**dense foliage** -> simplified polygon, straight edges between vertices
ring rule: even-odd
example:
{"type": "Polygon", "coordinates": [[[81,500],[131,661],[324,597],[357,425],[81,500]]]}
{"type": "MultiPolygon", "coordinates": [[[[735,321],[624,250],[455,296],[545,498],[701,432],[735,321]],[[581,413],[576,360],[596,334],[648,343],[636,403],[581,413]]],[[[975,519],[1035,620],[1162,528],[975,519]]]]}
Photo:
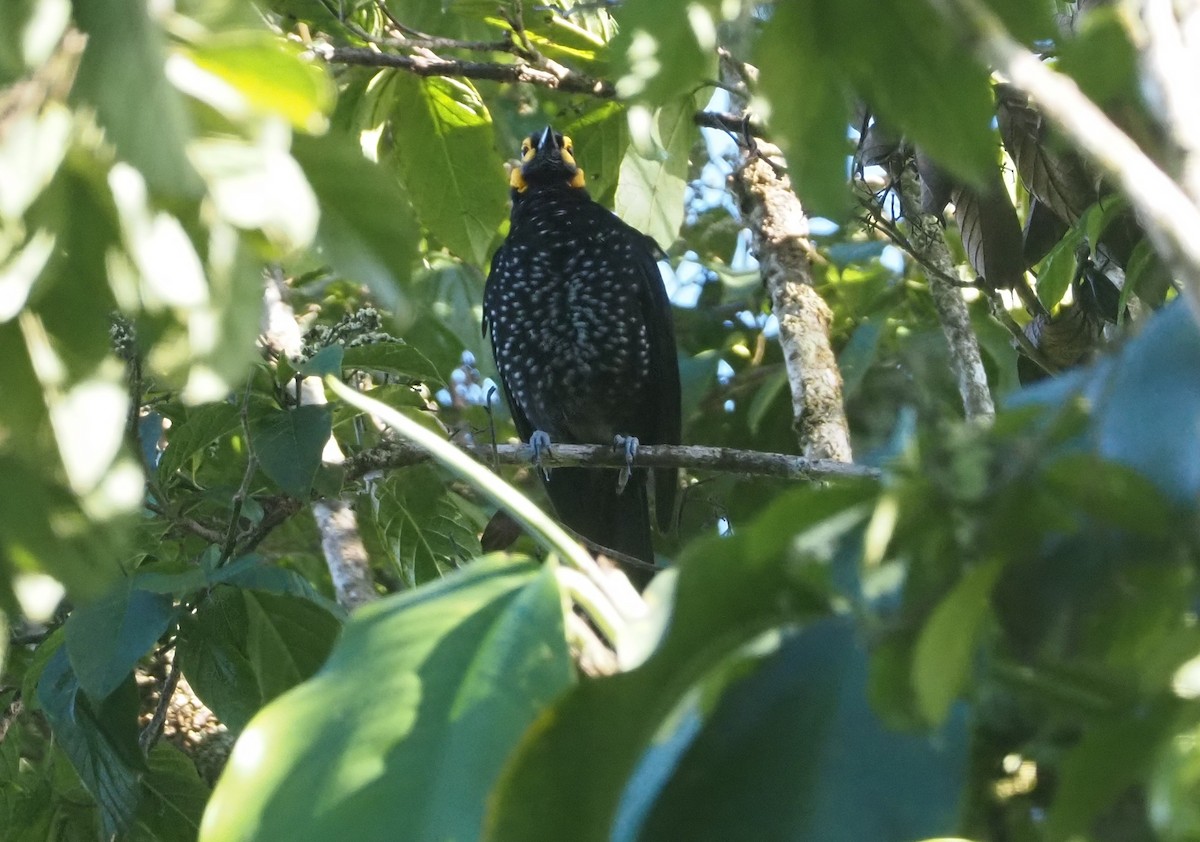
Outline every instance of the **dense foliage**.
{"type": "MultiPolygon", "coordinates": [[[[1021,154],[994,115],[1004,90],[974,58],[957,9],[986,13],[1071,78],[1145,148],[1167,159],[1168,135],[1138,62],[1137,18],[1114,6],[1049,0],[744,1],[521,4],[452,0],[176,0],[13,0],[0,6],[0,627],[0,840],[761,839],[1186,840],[1200,838],[1200,531],[1200,328],[1177,290],[1200,277],[1168,276],[1123,200],[1077,158],[1070,137],[1041,135],[1021,154]],[[361,458],[394,439],[386,409],[461,445],[513,439],[479,320],[484,275],[507,224],[507,162],[525,134],[548,123],[572,136],[592,193],[666,250],[683,381],[685,443],[799,453],[788,375],[740,206],[725,183],[739,157],[777,143],[813,224],[812,281],[827,304],[857,462],[879,471],[822,483],[690,470],[677,530],[658,540],[664,565],[636,619],[587,584],[536,528],[509,554],[482,555],[479,537],[498,503],[443,458],[380,471],[361,458]],[[998,415],[967,422],[921,255],[897,196],[915,176],[914,149],[960,187],[945,223],[998,415]],[[1084,205],[1071,207],[1033,265],[1036,304],[995,293],[996,239],[967,219],[965,189],[1000,196],[1027,230],[1043,186],[1069,170],[1085,172],[1084,205]],[[348,614],[328,572],[314,499],[349,503],[381,598],[348,614]],[[1089,337],[1109,347],[1051,365],[1018,323],[1052,324],[1112,277],[1123,289],[1089,337]],[[282,289],[303,331],[303,352],[290,357],[264,338],[264,290],[282,289]],[[379,403],[302,401],[301,378],[340,378],[379,403]],[[621,672],[582,676],[579,651],[598,629],[616,645],[621,672]],[[1015,335],[1053,376],[1021,389],[1015,335]],[[331,436],[350,461],[322,459],[331,436]]],[[[518,465],[500,473],[537,500],[536,473],[518,465]]]]}

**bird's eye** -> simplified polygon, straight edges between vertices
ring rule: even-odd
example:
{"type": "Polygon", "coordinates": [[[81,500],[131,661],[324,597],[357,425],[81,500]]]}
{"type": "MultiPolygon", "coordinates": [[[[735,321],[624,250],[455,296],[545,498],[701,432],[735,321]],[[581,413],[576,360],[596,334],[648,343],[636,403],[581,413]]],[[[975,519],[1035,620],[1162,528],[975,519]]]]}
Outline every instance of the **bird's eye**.
{"type": "Polygon", "coordinates": [[[562,145],[564,150],[569,153],[573,152],[573,145],[572,140],[568,137],[564,137],[562,145]]]}
{"type": "Polygon", "coordinates": [[[531,148],[531,143],[527,140],[522,141],[521,148],[521,153],[524,154],[528,152],[531,148]]]}

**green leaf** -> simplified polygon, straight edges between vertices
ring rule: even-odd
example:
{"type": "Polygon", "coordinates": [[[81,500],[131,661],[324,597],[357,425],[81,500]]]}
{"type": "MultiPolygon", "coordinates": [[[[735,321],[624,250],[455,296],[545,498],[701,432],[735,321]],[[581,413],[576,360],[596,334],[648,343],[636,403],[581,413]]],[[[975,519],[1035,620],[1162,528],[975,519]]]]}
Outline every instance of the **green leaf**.
{"type": "Polygon", "coordinates": [[[686,0],[634,0],[622,4],[616,14],[619,30],[610,48],[617,61],[617,91],[623,99],[637,98],[650,102],[663,102],[685,91],[693,90],[715,75],[715,44],[716,28],[712,15],[704,5],[686,0]]]}
{"type": "Polygon", "coordinates": [[[74,0],[75,20],[88,37],[72,93],[94,106],[110,141],[116,146],[118,156],[138,168],[155,194],[171,197],[197,197],[203,186],[185,156],[184,146],[192,131],[181,95],[168,83],[164,71],[165,55],[163,34],[149,16],[149,7],[139,0],[74,0]]]}
{"type": "MultiPolygon", "coordinates": [[[[334,99],[334,89],[321,65],[302,58],[303,47],[269,32],[239,31],[213,36],[183,52],[195,65],[235,89],[245,102],[232,110],[226,105],[223,113],[235,119],[244,115],[239,112],[246,108],[259,113],[278,114],[288,120],[295,129],[315,134],[324,130],[334,99]]],[[[228,104],[226,95],[217,100],[228,104]]],[[[201,92],[198,97],[209,101],[201,92]]]]}
{"type": "Polygon", "coordinates": [[[1078,265],[1075,254],[1076,249],[1083,240],[1082,226],[1074,226],[1068,232],[1050,251],[1043,260],[1037,276],[1036,289],[1038,298],[1047,309],[1052,311],[1062,299],[1071,283],[1078,265]]]}
{"type": "Polygon", "coordinates": [[[299,842],[337,838],[477,839],[486,797],[512,747],[540,711],[571,681],[571,666],[563,640],[562,609],[552,568],[487,558],[436,584],[370,605],[355,615],[329,661],[318,676],[268,707],[243,733],[208,806],[201,840],[287,839],[299,842]]]}
{"type": "Polygon", "coordinates": [[[822,10],[811,0],[777,3],[757,44],[754,63],[762,68],[760,88],[771,104],[770,128],[786,155],[793,183],[808,209],[819,214],[840,217],[850,206],[845,162],[850,150],[846,137],[850,114],[850,95],[846,79],[829,48],[823,43],[822,10]]]}
{"type": "Polygon", "coordinates": [[[925,2],[880,5],[869,0],[850,0],[835,5],[839,28],[825,35],[842,40],[824,41],[824,46],[842,58],[844,70],[868,103],[890,126],[896,126],[940,164],[962,179],[982,187],[982,174],[996,168],[996,146],[991,127],[995,115],[988,71],[965,52],[954,32],[925,2]],[[888,57],[898,44],[904,44],[904,61],[891,61],[888,57]]]}
{"type": "Polygon", "coordinates": [[[231,730],[239,731],[264,704],[312,675],[326,658],[342,626],[335,616],[308,599],[220,585],[181,626],[177,652],[182,670],[195,692],[231,730]]]}
{"type": "Polygon", "coordinates": [[[679,572],[673,604],[659,606],[671,618],[664,637],[648,660],[633,671],[578,684],[537,721],[508,765],[490,804],[485,838],[491,840],[549,839],[562,828],[571,828],[577,841],[609,839],[623,789],[662,723],[692,686],[765,629],[813,618],[829,611],[828,562],[846,536],[861,527],[871,489],[866,485],[846,484],[819,491],[802,489],[782,497],[752,525],[723,540],[713,537],[691,544],[678,561],[679,572]],[[587,786],[564,787],[562,781],[572,779],[587,757],[587,786]]]}
{"type": "Polygon", "coordinates": [[[137,689],[131,676],[101,704],[93,704],[82,693],[64,647],[51,656],[38,684],[37,698],[61,747],[71,762],[84,786],[100,807],[105,834],[110,836],[130,826],[140,798],[139,771],[144,767],[137,741],[137,689]]]}
{"type": "Polygon", "coordinates": [[[991,591],[1003,567],[997,559],[970,569],[936,608],[919,634],[913,659],[912,676],[917,706],[929,724],[941,725],[949,713],[951,705],[968,682],[979,633],[990,615],[988,602],[991,591]]]}
{"type": "Polygon", "coordinates": [[[320,350],[309,359],[298,365],[295,370],[296,374],[303,376],[314,376],[323,377],[327,375],[340,375],[342,368],[344,355],[346,350],[342,345],[331,345],[320,350]]]}
{"type": "Polygon", "coordinates": [[[282,410],[253,420],[251,426],[251,439],[253,451],[263,470],[282,490],[294,497],[304,499],[308,497],[317,469],[321,462],[321,454],[331,432],[332,410],[328,405],[309,405],[290,410],[282,410]]]}
{"type": "Polygon", "coordinates": [[[318,592],[310,581],[296,571],[272,565],[258,555],[248,555],[231,562],[217,569],[207,578],[210,584],[227,584],[241,588],[285,596],[302,598],[313,602],[340,620],[345,620],[345,610],[318,592]]]}
{"type": "Polygon", "coordinates": [[[408,322],[408,306],[403,291],[415,264],[418,232],[408,200],[398,184],[385,170],[362,157],[355,137],[328,135],[320,138],[298,136],[293,139],[292,154],[303,169],[319,201],[321,214],[317,238],[325,254],[337,270],[348,278],[366,283],[382,306],[393,312],[402,323],[408,322]]]}
{"type": "Polygon", "coordinates": [[[1092,820],[1112,804],[1127,788],[1140,781],[1148,774],[1156,752],[1171,725],[1169,712],[1162,704],[1121,717],[1090,723],[1079,742],[1069,749],[1058,764],[1058,779],[1054,801],[1047,815],[1045,838],[1054,842],[1069,840],[1087,831],[1092,820]]]}
{"type": "Polygon", "coordinates": [[[606,205],[618,182],[619,170],[629,144],[629,136],[626,107],[622,103],[606,102],[591,110],[562,127],[562,132],[573,139],[576,160],[584,170],[590,194],[599,202],[606,205]]]}
{"type": "Polygon", "coordinates": [[[91,701],[99,703],[109,696],[130,674],[139,659],[148,652],[170,625],[173,617],[173,600],[168,596],[133,587],[133,580],[125,580],[103,598],[76,607],[66,621],[66,645],[72,666],[79,683],[91,701]]]}
{"type": "Polygon", "coordinates": [[[964,717],[959,717],[936,735],[897,734],[885,728],[867,703],[867,657],[846,619],[825,619],[789,639],[749,677],[730,688],[670,776],[636,838],[640,840],[725,839],[906,840],[953,832],[965,775],[969,734],[964,717]]]}
{"type": "Polygon", "coordinates": [[[402,181],[408,190],[422,224],[455,255],[479,267],[485,266],[499,228],[506,215],[508,189],[503,163],[494,146],[491,116],[475,88],[467,82],[443,77],[423,78],[398,71],[390,81],[395,90],[391,125],[396,144],[394,153],[402,181]]]}
{"type": "Polygon", "coordinates": [[[168,479],[184,467],[191,458],[213,442],[232,433],[240,427],[240,414],[237,405],[226,402],[203,405],[190,409],[184,421],[171,427],[167,435],[167,446],[158,464],[158,474],[168,479]]]}
{"type": "MultiPolygon", "coordinates": [[[[1060,31],[1054,22],[1055,3],[1050,0],[987,0],[987,3],[1001,19],[1012,34],[1027,45],[1032,45],[1034,41],[1041,39],[1052,39],[1059,35],[1060,31]]],[[[1089,9],[1089,15],[1082,16],[1086,19],[1092,16],[1089,9]]]]}
{"type": "Polygon", "coordinates": [[[444,378],[435,365],[415,346],[402,341],[363,345],[346,348],[342,362],[343,369],[357,368],[375,370],[436,386],[444,386],[444,378]]]}
{"type": "Polygon", "coordinates": [[[1084,453],[1070,453],[1058,457],[1045,469],[1044,476],[1048,486],[1064,499],[1075,503],[1099,522],[1149,536],[1166,536],[1174,520],[1172,509],[1151,481],[1131,468],[1084,453]]]}
{"type": "Polygon", "coordinates": [[[369,522],[378,529],[378,539],[394,562],[405,584],[411,587],[437,579],[467,557],[478,554],[480,548],[475,526],[465,519],[452,498],[441,475],[430,465],[419,465],[394,474],[376,486],[371,495],[372,515],[369,522]]]}
{"type": "Polygon", "coordinates": [[[130,842],[195,842],[204,808],[210,795],[210,789],[201,778],[191,758],[170,744],[161,741],[151,752],[148,758],[149,770],[142,782],[143,793],[130,836],[130,842]]]}
{"type": "Polygon", "coordinates": [[[672,245],[678,237],[685,210],[684,205],[690,151],[698,131],[692,119],[694,104],[690,95],[661,108],[655,113],[656,146],[648,156],[643,156],[634,145],[629,146],[621,163],[615,201],[616,212],[627,223],[651,237],[664,249],[672,245]]]}

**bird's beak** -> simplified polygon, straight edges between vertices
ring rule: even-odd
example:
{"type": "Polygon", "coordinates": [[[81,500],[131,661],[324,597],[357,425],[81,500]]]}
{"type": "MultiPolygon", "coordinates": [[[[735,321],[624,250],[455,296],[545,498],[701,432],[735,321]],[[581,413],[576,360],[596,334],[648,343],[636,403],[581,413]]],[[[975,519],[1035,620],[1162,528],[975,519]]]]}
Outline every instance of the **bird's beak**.
{"type": "Polygon", "coordinates": [[[551,126],[546,126],[539,139],[537,145],[537,150],[540,155],[549,155],[557,157],[559,154],[559,147],[555,137],[555,134],[551,126]]]}

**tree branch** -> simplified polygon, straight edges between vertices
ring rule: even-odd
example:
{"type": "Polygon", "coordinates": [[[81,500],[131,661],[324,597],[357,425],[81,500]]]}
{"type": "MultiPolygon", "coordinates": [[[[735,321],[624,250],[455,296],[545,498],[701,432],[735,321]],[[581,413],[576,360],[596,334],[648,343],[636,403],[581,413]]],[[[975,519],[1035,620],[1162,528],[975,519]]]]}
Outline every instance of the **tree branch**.
{"type": "MultiPolygon", "coordinates": [[[[842,478],[878,478],[881,472],[876,468],[828,459],[812,459],[786,454],[689,445],[642,445],[636,453],[635,466],[656,468],[678,468],[807,481],[821,481],[842,478]]],[[[399,442],[389,442],[348,457],[345,463],[347,480],[358,479],[369,473],[414,465],[431,459],[427,452],[413,445],[399,442]]],[[[602,444],[555,444],[550,453],[543,453],[542,462],[548,468],[573,466],[592,467],[625,467],[626,461],[625,450],[602,444]]],[[[483,464],[532,465],[532,449],[526,444],[491,446],[486,445],[458,446],[483,464]]]]}
{"type": "Polygon", "coordinates": [[[615,89],[611,82],[574,71],[556,63],[548,63],[544,69],[520,62],[509,63],[485,62],[443,58],[429,55],[408,55],[357,47],[312,44],[313,53],[332,64],[399,68],[422,77],[452,76],[512,83],[522,82],[571,93],[583,93],[602,98],[615,97],[615,89]]]}
{"type": "Polygon", "coordinates": [[[830,341],[831,310],[811,284],[811,246],[808,241],[808,221],[787,175],[779,172],[769,158],[774,151],[757,142],[734,172],[734,187],[753,236],[754,248],[779,326],[779,335],[793,400],[794,426],[805,453],[815,458],[851,462],[852,453],[842,394],[842,379],[830,341]]]}
{"type": "Polygon", "coordinates": [[[983,365],[978,340],[970,321],[969,311],[958,284],[946,280],[954,277],[954,268],[942,227],[934,216],[923,212],[920,201],[920,190],[912,168],[905,168],[896,187],[900,200],[902,212],[911,233],[909,240],[921,264],[933,267],[934,271],[927,273],[928,285],[943,332],[949,347],[951,361],[964,407],[964,415],[968,420],[993,418],[995,414],[995,407],[983,365]]]}

